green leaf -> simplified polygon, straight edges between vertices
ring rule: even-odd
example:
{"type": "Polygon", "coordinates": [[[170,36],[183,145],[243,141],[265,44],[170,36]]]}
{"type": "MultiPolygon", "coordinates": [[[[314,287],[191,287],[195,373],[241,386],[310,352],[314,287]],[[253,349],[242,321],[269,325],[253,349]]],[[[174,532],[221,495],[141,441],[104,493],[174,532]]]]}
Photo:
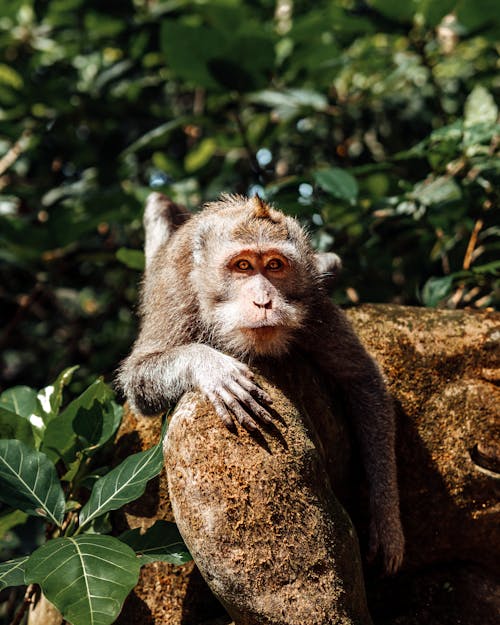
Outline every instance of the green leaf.
{"type": "Polygon", "coordinates": [[[139,250],[135,250],[122,247],[116,253],[116,258],[128,267],[137,270],[142,271],[145,265],[144,252],[139,250]]]}
{"type": "Polygon", "coordinates": [[[149,450],[132,455],[127,458],[118,466],[96,482],[89,499],[80,513],[80,526],[87,525],[95,518],[109,511],[119,508],[125,504],[138,498],[144,491],[149,480],[158,475],[163,466],[162,444],[161,442],[149,450]]]}
{"type": "Polygon", "coordinates": [[[418,7],[419,12],[425,17],[425,21],[428,26],[433,27],[437,26],[445,16],[451,12],[455,7],[457,3],[457,0],[439,0],[439,3],[434,0],[419,0],[418,7]]]}
{"type": "Polygon", "coordinates": [[[191,560],[192,558],[183,540],[175,523],[159,520],[153,526],[149,528],[143,533],[138,529],[130,530],[124,533],[120,536],[120,540],[129,545],[135,552],[141,556],[141,564],[157,561],[164,561],[179,565],[183,564],[191,560]]]}
{"type": "Polygon", "coordinates": [[[209,59],[207,65],[210,72],[220,85],[230,90],[235,90],[241,93],[253,91],[266,86],[273,71],[275,54],[274,43],[267,35],[262,33],[250,35],[242,34],[232,35],[222,53],[209,59]]]}
{"type": "Polygon", "coordinates": [[[140,138],[136,140],[123,151],[121,155],[123,157],[138,151],[146,147],[150,149],[157,147],[163,147],[167,138],[169,137],[172,131],[187,123],[188,117],[176,117],[175,119],[164,123],[143,134],[140,138]]]}
{"type": "MultiPolygon", "coordinates": [[[[80,412],[80,423],[86,414],[91,411],[94,417],[102,411],[102,431],[112,435],[113,427],[117,426],[117,412],[112,404],[113,392],[100,378],[94,382],[77,398],[70,403],[63,412],[49,422],[44,435],[42,449],[55,463],[59,458],[63,458],[67,465],[73,462],[76,458],[76,453],[86,447],[83,443],[79,446],[74,424],[75,420],[80,412]],[[96,403],[95,409],[92,407],[96,403]]],[[[92,448],[96,440],[87,444],[92,448]]]]}
{"type": "Polygon", "coordinates": [[[416,5],[414,1],[396,2],[392,0],[369,0],[369,4],[382,14],[386,18],[400,22],[407,23],[411,23],[415,12],[416,12],[416,5]]]}
{"type": "MultiPolygon", "coordinates": [[[[229,29],[218,19],[214,21],[210,19],[210,26],[179,20],[166,20],[162,23],[161,34],[162,48],[167,60],[167,64],[182,78],[198,86],[214,89],[221,88],[243,92],[248,92],[266,86],[274,67],[275,55],[275,37],[271,29],[265,30],[261,28],[229,29]]],[[[243,14],[240,12],[237,22],[243,23],[243,14]]]]}
{"type": "Polygon", "coordinates": [[[199,169],[208,163],[214,154],[217,148],[217,142],[212,138],[205,138],[192,150],[187,155],[184,161],[186,172],[191,173],[199,169]]]}
{"type": "Polygon", "coordinates": [[[25,579],[27,584],[38,583],[47,599],[56,606],[66,620],[73,625],[109,625],[115,621],[126,597],[138,581],[140,564],[132,549],[117,539],[109,536],[95,535],[86,535],[73,538],[59,538],[51,540],[37,550],[30,556],[26,565],[25,579]]]}
{"type": "Polygon", "coordinates": [[[277,115],[284,120],[290,119],[302,113],[309,108],[315,111],[324,111],[328,108],[329,104],[328,100],[324,94],[310,89],[295,89],[277,90],[265,89],[249,96],[249,100],[272,108],[277,115]]]}
{"type": "Polygon", "coordinates": [[[453,275],[449,275],[444,277],[431,277],[425,284],[422,291],[422,299],[425,306],[432,307],[436,306],[443,300],[451,294],[453,282],[453,275]]]}
{"type": "Polygon", "coordinates": [[[29,514],[46,520],[59,526],[63,522],[65,502],[63,492],[54,466],[44,453],[30,448],[20,441],[14,440],[0,440],[0,500],[12,507],[17,507],[29,514]]]}
{"type": "Polygon", "coordinates": [[[497,0],[461,0],[457,5],[457,17],[460,23],[470,31],[475,31],[491,24],[498,24],[498,4],[497,0]]]}
{"type": "Polygon", "coordinates": [[[73,420],[73,430],[79,437],[82,442],[82,448],[88,452],[103,445],[114,434],[120,423],[123,413],[123,408],[113,401],[106,402],[104,405],[95,401],[90,408],[81,407],[76,414],[73,420]]]}
{"type": "Polygon", "coordinates": [[[333,167],[333,168],[318,170],[314,172],[314,178],[317,184],[324,190],[337,199],[346,200],[352,203],[357,199],[358,193],[358,185],[356,179],[349,173],[339,168],[333,167]]]}
{"type": "Polygon", "coordinates": [[[8,85],[14,89],[19,90],[23,87],[24,82],[22,76],[17,72],[10,66],[0,62],[0,84],[8,85]]]}
{"type": "Polygon", "coordinates": [[[410,197],[417,199],[423,204],[427,206],[440,203],[453,201],[461,199],[462,195],[460,188],[453,178],[447,176],[443,176],[435,179],[430,182],[424,181],[415,185],[410,197]]]}
{"type": "Polygon", "coordinates": [[[44,418],[44,422],[47,423],[58,414],[61,406],[63,389],[70,383],[74,373],[79,367],[77,365],[69,367],[62,371],[53,384],[46,387],[40,390],[37,395],[37,399],[45,414],[44,418]]]}
{"type": "Polygon", "coordinates": [[[207,65],[211,59],[224,56],[224,41],[219,32],[200,25],[185,24],[177,20],[170,19],[162,22],[161,29],[161,43],[168,65],[182,78],[200,87],[213,88],[219,87],[207,65]]]}
{"type": "Polygon", "coordinates": [[[30,447],[35,447],[35,438],[30,421],[0,406],[0,439],[17,439],[23,442],[30,447]]]}
{"type": "Polygon", "coordinates": [[[476,85],[467,98],[464,107],[464,126],[467,128],[479,124],[496,124],[498,116],[498,108],[491,93],[487,89],[481,85],[476,85]]]}
{"type": "Polygon", "coordinates": [[[41,409],[37,397],[37,392],[36,390],[26,386],[17,386],[4,391],[0,396],[0,406],[25,418],[28,419],[34,414],[39,416],[41,409]]]}
{"type": "Polygon", "coordinates": [[[500,275],[500,260],[496,260],[485,264],[477,266],[472,266],[472,271],[477,274],[490,274],[496,276],[500,275]]]}
{"type": "Polygon", "coordinates": [[[28,515],[20,510],[10,510],[0,516],[0,537],[3,537],[10,530],[15,527],[24,523],[27,519],[28,515]]]}
{"type": "Polygon", "coordinates": [[[24,556],[19,558],[0,563],[0,590],[13,586],[20,586],[25,584],[25,565],[30,556],[24,556]]]}

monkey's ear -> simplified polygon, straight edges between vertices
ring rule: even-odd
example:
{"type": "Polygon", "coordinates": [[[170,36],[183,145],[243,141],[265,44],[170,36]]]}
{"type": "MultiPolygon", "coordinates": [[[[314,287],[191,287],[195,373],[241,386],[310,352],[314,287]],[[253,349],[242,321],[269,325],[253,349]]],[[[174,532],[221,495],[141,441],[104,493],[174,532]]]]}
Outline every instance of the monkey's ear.
{"type": "Polygon", "coordinates": [[[166,196],[160,193],[155,192],[148,196],[145,208],[143,221],[145,230],[145,259],[147,265],[161,245],[169,239],[173,231],[189,219],[191,215],[185,207],[174,202],[166,196]]]}
{"type": "Polygon", "coordinates": [[[342,267],[342,263],[340,258],[337,254],[330,252],[319,252],[314,254],[316,268],[321,277],[325,279],[328,283],[332,279],[337,277],[342,267]]]}

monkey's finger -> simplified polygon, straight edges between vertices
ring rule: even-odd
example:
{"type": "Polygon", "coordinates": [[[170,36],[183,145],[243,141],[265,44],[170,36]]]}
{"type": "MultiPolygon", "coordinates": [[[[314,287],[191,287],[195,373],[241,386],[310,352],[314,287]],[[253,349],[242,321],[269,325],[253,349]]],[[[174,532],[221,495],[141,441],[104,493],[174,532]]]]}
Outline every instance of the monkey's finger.
{"type": "Polygon", "coordinates": [[[259,404],[250,393],[234,382],[226,385],[226,387],[238,400],[245,408],[249,409],[251,413],[259,417],[262,422],[270,424],[273,423],[273,419],[266,409],[259,404]]]}
{"type": "Polygon", "coordinates": [[[385,571],[388,575],[392,575],[396,573],[401,566],[403,558],[403,554],[385,554],[384,559],[384,567],[385,571]]]}
{"type": "Polygon", "coordinates": [[[226,427],[233,432],[235,431],[235,426],[232,418],[230,414],[223,401],[214,393],[207,393],[207,397],[212,404],[217,414],[221,419],[226,427]]]}
{"type": "Polygon", "coordinates": [[[235,396],[224,388],[219,392],[221,398],[224,403],[230,410],[241,425],[250,431],[256,430],[258,426],[248,413],[245,411],[235,396]]]}
{"type": "Polygon", "coordinates": [[[250,409],[252,413],[259,417],[260,420],[268,424],[272,424],[273,420],[271,416],[266,409],[262,407],[258,402],[254,400],[254,398],[249,395],[249,398],[245,402],[245,406],[250,409]]]}
{"type": "Polygon", "coordinates": [[[271,405],[273,401],[269,394],[253,382],[243,378],[238,380],[238,383],[254,396],[257,397],[258,400],[271,405]]]}

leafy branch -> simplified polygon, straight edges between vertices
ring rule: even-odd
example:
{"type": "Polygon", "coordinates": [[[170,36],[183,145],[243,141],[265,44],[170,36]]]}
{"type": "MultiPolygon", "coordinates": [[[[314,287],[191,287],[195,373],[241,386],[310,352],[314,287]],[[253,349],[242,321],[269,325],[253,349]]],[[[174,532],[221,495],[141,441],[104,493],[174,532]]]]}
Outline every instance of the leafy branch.
{"type": "Polygon", "coordinates": [[[13,517],[12,530],[29,515],[46,525],[46,541],[31,553],[0,564],[0,590],[9,586],[29,585],[12,623],[20,623],[33,598],[35,588],[39,586],[45,596],[71,625],[109,625],[116,619],[127,595],[137,582],[141,565],[158,559],[182,565],[190,556],[174,523],[158,522],[145,532],[131,531],[118,538],[107,534],[106,524],[100,522],[108,513],[142,496],[149,480],[158,475],[163,465],[161,440],[149,450],[132,455],[97,479],[89,480],[97,455],[101,456],[116,433],[122,413],[109,388],[98,380],[61,410],[63,389],[71,380],[75,366],[62,372],[54,383],[39,391],[26,387],[16,387],[0,394],[0,413],[9,414],[10,428],[0,420],[0,438],[0,500],[9,507],[8,515],[21,510],[24,516],[13,517]],[[11,438],[12,422],[17,423],[17,438],[11,438]]]}

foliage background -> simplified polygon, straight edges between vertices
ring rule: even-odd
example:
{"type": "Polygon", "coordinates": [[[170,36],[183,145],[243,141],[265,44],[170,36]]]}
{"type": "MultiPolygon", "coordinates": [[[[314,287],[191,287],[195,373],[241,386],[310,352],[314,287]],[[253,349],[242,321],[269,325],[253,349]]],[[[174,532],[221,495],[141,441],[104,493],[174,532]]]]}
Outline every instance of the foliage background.
{"type": "Polygon", "coordinates": [[[500,15],[496,0],[331,1],[169,0],[0,0],[0,310],[1,388],[23,383],[40,388],[70,364],[82,364],[71,385],[76,393],[96,372],[109,378],[132,343],[136,324],[134,309],[139,279],[142,205],[151,189],[160,190],[192,208],[224,191],[247,193],[256,191],[308,224],[316,246],[340,253],[345,265],[335,296],[341,304],[371,301],[450,306],[495,307],[499,299],[499,131],[498,120],[500,15]]]}

